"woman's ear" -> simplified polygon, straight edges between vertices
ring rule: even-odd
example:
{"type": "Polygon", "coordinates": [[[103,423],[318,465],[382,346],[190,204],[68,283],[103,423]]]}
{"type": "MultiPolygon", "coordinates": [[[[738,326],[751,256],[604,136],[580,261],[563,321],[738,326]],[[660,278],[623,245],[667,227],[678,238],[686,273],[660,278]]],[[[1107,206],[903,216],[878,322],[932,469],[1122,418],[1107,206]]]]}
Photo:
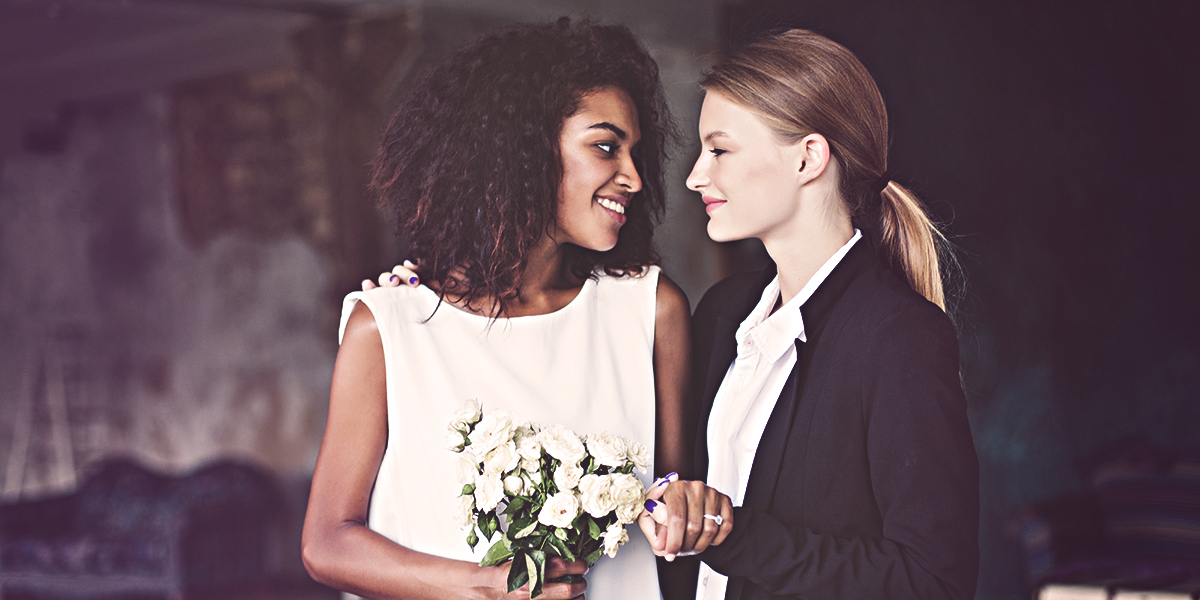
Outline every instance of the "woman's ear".
{"type": "Polygon", "coordinates": [[[800,178],[800,184],[803,185],[820,177],[825,171],[831,158],[831,151],[828,141],[822,134],[812,133],[801,139],[796,145],[795,163],[796,171],[800,178]]]}

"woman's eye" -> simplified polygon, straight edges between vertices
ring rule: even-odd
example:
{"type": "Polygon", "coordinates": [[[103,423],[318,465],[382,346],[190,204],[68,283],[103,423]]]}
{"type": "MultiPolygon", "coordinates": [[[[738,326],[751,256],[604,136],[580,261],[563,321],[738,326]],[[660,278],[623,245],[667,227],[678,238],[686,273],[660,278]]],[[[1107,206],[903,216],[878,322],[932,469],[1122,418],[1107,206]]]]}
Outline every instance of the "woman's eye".
{"type": "Polygon", "coordinates": [[[714,148],[709,151],[715,156],[719,156],[725,153],[727,151],[726,150],[718,148],[714,148]]]}
{"type": "Polygon", "coordinates": [[[610,155],[614,153],[616,147],[615,144],[605,142],[603,143],[596,144],[596,147],[600,149],[605,153],[610,155]]]}

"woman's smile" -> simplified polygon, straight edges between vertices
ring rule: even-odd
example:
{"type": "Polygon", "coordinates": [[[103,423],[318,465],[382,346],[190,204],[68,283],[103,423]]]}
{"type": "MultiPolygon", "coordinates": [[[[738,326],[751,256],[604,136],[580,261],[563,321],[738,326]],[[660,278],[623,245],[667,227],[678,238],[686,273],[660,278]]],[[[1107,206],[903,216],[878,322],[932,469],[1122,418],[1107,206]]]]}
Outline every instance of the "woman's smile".
{"type": "Polygon", "coordinates": [[[705,208],[707,213],[710,214],[725,204],[726,200],[709,196],[702,196],[702,199],[706,206],[705,208]]]}
{"type": "Polygon", "coordinates": [[[600,205],[617,224],[624,224],[626,219],[625,214],[625,206],[628,202],[628,198],[620,195],[610,195],[606,196],[595,196],[596,203],[600,205]]]}

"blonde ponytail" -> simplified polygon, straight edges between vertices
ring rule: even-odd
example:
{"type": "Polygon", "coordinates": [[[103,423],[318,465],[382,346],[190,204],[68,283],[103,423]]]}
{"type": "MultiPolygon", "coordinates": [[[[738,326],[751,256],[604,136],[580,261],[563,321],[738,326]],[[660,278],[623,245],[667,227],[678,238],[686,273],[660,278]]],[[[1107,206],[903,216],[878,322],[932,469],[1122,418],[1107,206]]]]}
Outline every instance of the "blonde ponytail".
{"type": "Polygon", "coordinates": [[[879,242],[893,266],[904,273],[911,288],[945,311],[947,307],[941,265],[941,256],[945,254],[949,244],[945,237],[924,211],[919,199],[907,189],[891,180],[881,192],[882,199],[880,207],[878,228],[879,242]]]}

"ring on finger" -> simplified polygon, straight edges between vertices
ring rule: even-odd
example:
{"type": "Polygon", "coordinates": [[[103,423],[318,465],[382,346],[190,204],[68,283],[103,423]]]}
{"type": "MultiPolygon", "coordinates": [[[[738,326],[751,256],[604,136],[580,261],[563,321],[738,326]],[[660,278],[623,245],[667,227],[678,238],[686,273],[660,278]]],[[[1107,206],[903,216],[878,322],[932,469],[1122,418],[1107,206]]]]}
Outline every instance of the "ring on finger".
{"type": "Polygon", "coordinates": [[[704,514],[703,518],[713,521],[717,526],[721,526],[724,521],[723,517],[720,515],[708,514],[704,514]]]}

